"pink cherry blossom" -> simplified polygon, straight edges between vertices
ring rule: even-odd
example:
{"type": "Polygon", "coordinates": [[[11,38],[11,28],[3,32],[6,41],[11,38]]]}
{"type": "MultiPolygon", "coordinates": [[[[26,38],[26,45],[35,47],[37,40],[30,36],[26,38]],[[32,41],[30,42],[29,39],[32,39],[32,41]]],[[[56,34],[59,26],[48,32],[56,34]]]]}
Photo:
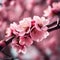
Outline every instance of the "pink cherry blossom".
{"type": "Polygon", "coordinates": [[[47,27],[45,26],[49,24],[49,23],[48,19],[45,19],[45,17],[41,17],[41,18],[38,16],[34,16],[33,19],[35,21],[35,25],[36,29],[40,30],[44,27],[47,27]]]}
{"type": "Polygon", "coordinates": [[[46,26],[49,23],[49,21],[43,17],[40,18],[39,16],[34,16],[33,19],[29,17],[29,18],[25,18],[23,20],[19,21],[19,24],[16,23],[14,22],[12,24],[10,24],[10,28],[7,29],[7,36],[12,36],[12,35],[15,35],[16,36],[15,39],[16,41],[15,42],[13,41],[13,45],[15,45],[16,48],[17,48],[17,50],[19,50],[19,51],[23,51],[25,47],[31,46],[33,42],[33,41],[39,42],[41,41],[44,39],[50,34],[47,31],[48,28],[46,26]],[[18,48],[18,47],[20,47],[18,48]],[[22,48],[23,47],[23,48],[22,48]],[[21,48],[21,49],[20,48],[21,48]]]}
{"type": "Polygon", "coordinates": [[[10,24],[10,28],[7,28],[6,35],[7,33],[6,37],[11,36],[13,34],[17,36],[18,34],[18,32],[16,30],[18,25],[14,22],[15,23],[10,24]]]}
{"type": "MultiPolygon", "coordinates": [[[[11,29],[11,31],[13,34],[21,36],[25,34],[25,33],[29,33],[31,25],[31,18],[24,18],[23,20],[18,23],[20,24],[16,24],[14,21],[11,25],[10,23],[10,28],[8,28],[7,33],[9,29],[9,33],[10,31],[11,29]],[[19,33],[19,34],[18,35],[18,33],[19,33]]],[[[10,32],[8,35],[11,35],[10,32]]]]}
{"type": "Polygon", "coordinates": [[[51,17],[57,15],[58,15],[58,14],[60,11],[60,5],[59,7],[60,3],[60,2],[53,2],[52,4],[52,8],[51,6],[47,6],[49,7],[45,10],[44,11],[44,16],[47,17],[51,17]]]}
{"type": "Polygon", "coordinates": [[[26,46],[24,45],[20,45],[18,41],[15,39],[12,41],[12,48],[17,49],[15,50],[19,53],[23,52],[21,53],[26,53],[26,46]]]}
{"type": "Polygon", "coordinates": [[[49,34],[47,31],[47,28],[45,28],[48,23],[49,23],[48,20],[43,17],[39,18],[41,17],[35,16],[34,15],[33,19],[35,22],[35,24],[30,33],[30,35],[32,39],[32,40],[36,41],[40,41],[47,37],[49,34]],[[44,29],[45,29],[45,30],[44,31],[44,29]]]}
{"type": "Polygon", "coordinates": [[[49,33],[45,31],[42,30],[40,31],[35,28],[33,28],[30,34],[32,39],[33,40],[38,42],[41,41],[49,35],[49,33]]]}
{"type": "Polygon", "coordinates": [[[20,32],[29,33],[30,32],[31,22],[32,19],[30,18],[24,18],[23,20],[19,22],[19,26],[20,26],[19,32],[22,33],[20,32]]]}
{"type": "Polygon", "coordinates": [[[55,2],[52,4],[53,8],[52,9],[54,13],[56,13],[60,11],[60,5],[59,7],[60,3],[60,2],[56,3],[58,2],[55,3],[55,2]]]}

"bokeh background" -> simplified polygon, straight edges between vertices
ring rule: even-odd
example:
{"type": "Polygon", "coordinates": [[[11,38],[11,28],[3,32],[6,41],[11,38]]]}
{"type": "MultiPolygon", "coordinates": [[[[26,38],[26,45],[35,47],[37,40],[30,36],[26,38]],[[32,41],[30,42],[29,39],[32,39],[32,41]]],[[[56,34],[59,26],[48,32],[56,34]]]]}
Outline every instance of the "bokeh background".
{"type": "MultiPolygon", "coordinates": [[[[6,28],[9,27],[10,23],[15,22],[17,23],[24,18],[28,17],[32,17],[31,18],[36,15],[41,17],[41,15],[42,17],[44,13],[43,12],[46,8],[54,2],[59,2],[60,0],[0,0],[0,40],[3,40],[5,37],[6,28]]],[[[27,50],[26,54],[21,54],[23,53],[18,54],[15,50],[16,49],[11,48],[10,44],[6,47],[4,48],[2,52],[0,52],[0,60],[60,60],[60,45],[59,47],[60,41],[59,42],[60,38],[60,30],[58,30],[50,32],[50,34],[47,38],[42,41],[37,43],[38,42],[35,42],[31,45],[33,46],[28,47],[27,50]]],[[[51,22],[56,20],[56,18],[55,16],[52,20],[51,18],[51,22]]]]}

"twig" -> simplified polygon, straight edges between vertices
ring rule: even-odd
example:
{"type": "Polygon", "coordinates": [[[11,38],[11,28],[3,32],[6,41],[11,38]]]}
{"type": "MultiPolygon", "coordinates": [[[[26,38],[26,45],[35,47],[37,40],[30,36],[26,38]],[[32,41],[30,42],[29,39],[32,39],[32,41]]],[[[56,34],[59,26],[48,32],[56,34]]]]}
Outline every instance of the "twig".
{"type": "Polygon", "coordinates": [[[0,52],[4,47],[11,43],[15,36],[13,36],[7,39],[5,40],[7,41],[3,40],[3,41],[5,44],[5,46],[1,45],[0,46],[0,52]]]}
{"type": "Polygon", "coordinates": [[[60,20],[56,21],[46,26],[48,27],[48,30],[46,31],[50,32],[55,30],[60,29],[60,20]],[[52,26],[54,26],[53,28],[52,26]],[[55,26],[54,25],[55,25],[55,26]],[[52,27],[52,28],[51,28],[52,27]]]}

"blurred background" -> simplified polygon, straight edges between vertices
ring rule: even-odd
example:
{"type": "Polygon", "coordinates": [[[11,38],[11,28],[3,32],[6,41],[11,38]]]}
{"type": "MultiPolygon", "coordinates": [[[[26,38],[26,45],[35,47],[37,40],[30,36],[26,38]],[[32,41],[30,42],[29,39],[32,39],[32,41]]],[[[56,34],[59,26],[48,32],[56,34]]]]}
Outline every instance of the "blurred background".
{"type": "MultiPolygon", "coordinates": [[[[7,27],[9,27],[10,23],[15,22],[17,23],[24,18],[28,17],[32,17],[31,18],[36,15],[41,17],[41,15],[42,17],[44,13],[43,12],[46,8],[54,2],[59,2],[60,0],[0,0],[0,40],[4,39],[5,37],[5,32],[7,27]]],[[[18,54],[15,50],[16,49],[11,48],[10,44],[6,47],[3,49],[3,54],[1,51],[0,54],[0,60],[60,60],[60,45],[59,47],[60,41],[59,42],[60,38],[60,30],[58,30],[50,32],[50,34],[47,38],[42,41],[37,43],[38,42],[35,42],[31,45],[33,46],[28,47],[27,50],[26,54],[21,54],[23,53],[18,54]]],[[[52,20],[51,18],[51,21],[55,21],[56,19],[56,18],[55,16],[52,20]]]]}

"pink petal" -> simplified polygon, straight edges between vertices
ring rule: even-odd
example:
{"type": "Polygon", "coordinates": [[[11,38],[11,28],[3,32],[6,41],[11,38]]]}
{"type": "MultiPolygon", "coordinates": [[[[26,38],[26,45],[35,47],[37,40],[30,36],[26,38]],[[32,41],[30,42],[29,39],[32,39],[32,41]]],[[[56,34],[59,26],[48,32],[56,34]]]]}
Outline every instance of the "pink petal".
{"type": "Polygon", "coordinates": [[[26,46],[30,46],[33,42],[31,38],[27,36],[28,37],[20,37],[20,41],[18,42],[22,45],[25,44],[26,46]]]}
{"type": "Polygon", "coordinates": [[[9,28],[7,28],[6,33],[7,34],[6,37],[7,37],[11,36],[12,32],[13,31],[9,28]]]}
{"type": "Polygon", "coordinates": [[[45,37],[46,39],[46,32],[44,31],[39,31],[35,28],[31,31],[30,35],[32,39],[32,40],[37,41],[39,40],[40,41],[44,39],[45,37]]]}

